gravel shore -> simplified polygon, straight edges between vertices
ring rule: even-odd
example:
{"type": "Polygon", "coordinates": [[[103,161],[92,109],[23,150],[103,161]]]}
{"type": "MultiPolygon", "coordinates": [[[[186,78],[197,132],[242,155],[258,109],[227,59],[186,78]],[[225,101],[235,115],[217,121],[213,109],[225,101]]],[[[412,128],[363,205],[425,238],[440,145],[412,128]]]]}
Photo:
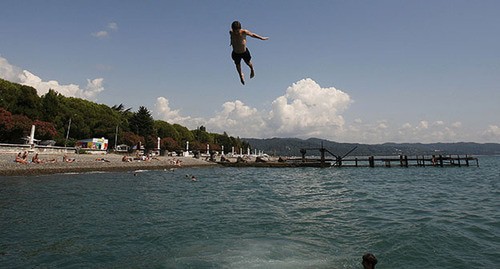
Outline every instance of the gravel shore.
{"type": "Polygon", "coordinates": [[[189,157],[168,157],[160,156],[148,161],[136,160],[129,162],[122,161],[123,155],[113,154],[98,155],[86,154],[67,154],[67,158],[75,158],[74,162],[70,163],[62,161],[64,154],[44,154],[40,153],[38,157],[45,162],[41,163],[36,163],[30,162],[35,153],[30,153],[28,157],[29,164],[15,163],[15,158],[16,154],[1,153],[0,156],[0,176],[8,176],[35,175],[61,173],[80,172],[105,171],[123,171],[146,170],[160,170],[164,169],[188,167],[207,166],[212,166],[217,164],[200,159],[189,157]],[[57,160],[54,162],[48,162],[48,160],[57,160]]]}

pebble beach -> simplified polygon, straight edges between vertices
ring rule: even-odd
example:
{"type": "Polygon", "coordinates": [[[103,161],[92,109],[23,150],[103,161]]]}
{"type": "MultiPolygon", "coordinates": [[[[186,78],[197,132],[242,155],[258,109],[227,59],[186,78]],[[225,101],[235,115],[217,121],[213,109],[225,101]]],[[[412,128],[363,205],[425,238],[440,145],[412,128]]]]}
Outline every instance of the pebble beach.
{"type": "Polygon", "coordinates": [[[147,161],[139,160],[133,160],[129,162],[122,161],[123,155],[115,154],[96,155],[90,154],[66,154],[68,159],[73,159],[76,161],[69,163],[63,161],[64,154],[60,153],[56,154],[46,154],[40,153],[38,157],[42,160],[42,163],[33,163],[31,160],[35,153],[30,153],[28,157],[28,163],[24,164],[15,162],[16,153],[0,153],[0,176],[16,176],[37,175],[61,173],[104,171],[123,171],[146,170],[156,170],[176,168],[218,165],[215,163],[190,157],[175,157],[159,156],[147,161]],[[49,162],[54,159],[56,162],[49,162]]]}

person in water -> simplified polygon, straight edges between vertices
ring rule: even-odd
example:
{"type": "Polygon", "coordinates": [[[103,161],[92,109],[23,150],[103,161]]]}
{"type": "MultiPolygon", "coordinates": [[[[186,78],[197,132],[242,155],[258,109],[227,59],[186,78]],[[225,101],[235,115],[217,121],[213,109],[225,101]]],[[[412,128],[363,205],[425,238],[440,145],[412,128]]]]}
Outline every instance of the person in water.
{"type": "Polygon", "coordinates": [[[232,54],[231,56],[236,66],[237,71],[239,75],[241,83],[244,85],[245,84],[244,75],[241,69],[241,59],[243,59],[250,69],[250,78],[252,78],[256,75],[251,60],[251,56],[250,52],[246,46],[246,37],[248,36],[262,40],[267,40],[269,37],[263,37],[249,31],[250,30],[242,29],[240,21],[234,21],[231,26],[230,35],[230,44],[232,47],[232,54]]]}
{"type": "Polygon", "coordinates": [[[377,263],[378,262],[376,257],[372,254],[370,253],[366,253],[368,254],[363,255],[362,260],[362,264],[364,268],[365,269],[375,269],[375,266],[377,263]]]}

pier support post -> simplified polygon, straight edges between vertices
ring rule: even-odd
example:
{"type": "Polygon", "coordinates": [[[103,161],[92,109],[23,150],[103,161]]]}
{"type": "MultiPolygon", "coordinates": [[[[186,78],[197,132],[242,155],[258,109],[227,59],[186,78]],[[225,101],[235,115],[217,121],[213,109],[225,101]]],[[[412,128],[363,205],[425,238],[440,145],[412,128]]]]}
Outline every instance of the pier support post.
{"type": "Polygon", "coordinates": [[[321,155],[321,166],[324,167],[325,165],[325,149],[323,148],[320,149],[321,155]]]}
{"type": "Polygon", "coordinates": [[[370,167],[374,167],[375,166],[374,163],[374,157],[372,156],[370,156],[368,160],[369,161],[369,165],[370,167]]]}
{"type": "Polygon", "coordinates": [[[305,157],[306,151],[305,149],[301,149],[300,152],[302,156],[302,162],[305,163],[306,161],[305,157]]]}
{"type": "Polygon", "coordinates": [[[336,160],[336,165],[340,167],[342,166],[342,158],[341,157],[337,157],[336,160]]]}

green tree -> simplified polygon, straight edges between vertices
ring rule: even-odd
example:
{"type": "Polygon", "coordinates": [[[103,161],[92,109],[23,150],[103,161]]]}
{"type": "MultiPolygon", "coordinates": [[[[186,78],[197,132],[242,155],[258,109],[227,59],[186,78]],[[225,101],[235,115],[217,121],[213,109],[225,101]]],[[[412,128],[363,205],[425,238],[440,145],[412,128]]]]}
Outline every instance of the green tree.
{"type": "MultiPolygon", "coordinates": [[[[61,99],[58,93],[53,90],[49,90],[46,94],[41,97],[41,103],[40,110],[42,118],[41,119],[45,121],[53,121],[57,119],[61,111],[60,110],[60,99],[61,99]]],[[[60,125],[60,122],[55,123],[59,123],[60,125]]]]}
{"type": "Polygon", "coordinates": [[[196,140],[202,143],[214,143],[214,141],[213,136],[212,136],[207,132],[205,127],[203,125],[195,130],[192,131],[195,140],[196,140]]]}
{"type": "Polygon", "coordinates": [[[40,98],[37,93],[36,89],[28,86],[13,83],[0,79],[0,106],[3,107],[15,115],[24,115],[30,118],[36,118],[40,117],[39,112],[40,102],[40,98]]]}
{"type": "Polygon", "coordinates": [[[181,142],[181,146],[182,145],[187,141],[189,141],[190,142],[195,140],[193,133],[188,129],[185,127],[178,124],[173,124],[173,126],[177,131],[178,132],[180,137],[179,138],[181,142]]]}
{"type": "Polygon", "coordinates": [[[156,141],[152,138],[158,137],[154,131],[154,120],[147,108],[143,106],[140,106],[138,111],[130,118],[129,124],[131,130],[140,136],[146,138],[145,144],[146,148],[150,149],[156,147],[156,141]]]}
{"type": "Polygon", "coordinates": [[[180,136],[178,132],[175,127],[167,122],[159,120],[155,120],[154,127],[156,130],[158,137],[163,138],[169,137],[172,138],[178,142],[180,141],[180,136]]]}

